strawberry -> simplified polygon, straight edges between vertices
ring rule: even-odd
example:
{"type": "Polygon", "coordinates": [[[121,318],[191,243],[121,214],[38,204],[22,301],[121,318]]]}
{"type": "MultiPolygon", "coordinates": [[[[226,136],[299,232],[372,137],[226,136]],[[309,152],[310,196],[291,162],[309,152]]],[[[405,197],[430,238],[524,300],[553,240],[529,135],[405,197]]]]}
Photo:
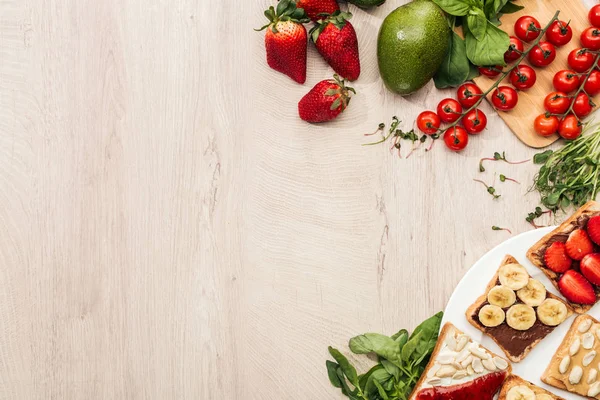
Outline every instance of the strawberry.
{"type": "Polygon", "coordinates": [[[590,218],[587,224],[587,232],[592,241],[598,245],[600,245],[600,215],[590,218]]]}
{"type": "Polygon", "coordinates": [[[569,236],[566,242],[566,247],[567,253],[569,257],[575,260],[582,260],[584,256],[593,252],[594,250],[593,244],[585,230],[579,229],[575,229],[569,236]]]}
{"type": "Polygon", "coordinates": [[[313,123],[323,122],[335,119],[340,114],[345,110],[351,98],[349,92],[356,93],[354,89],[345,86],[345,81],[336,74],[333,79],[324,80],[316,84],[314,88],[301,99],[298,105],[299,115],[302,120],[313,123]]]}
{"type": "Polygon", "coordinates": [[[297,82],[302,84],[306,81],[307,58],[307,33],[305,28],[302,24],[310,21],[306,16],[303,9],[297,8],[295,2],[290,0],[281,0],[278,4],[276,9],[272,6],[265,12],[265,16],[269,19],[269,23],[258,30],[262,30],[266,29],[265,43],[268,65],[275,70],[284,73],[297,82]]]}
{"type": "Polygon", "coordinates": [[[593,253],[585,256],[581,261],[580,265],[580,269],[582,273],[592,284],[596,285],[600,285],[600,253],[593,253]]]}
{"type": "Polygon", "coordinates": [[[574,270],[569,270],[561,277],[558,283],[559,289],[566,299],[573,303],[580,304],[594,304],[596,301],[596,295],[592,286],[586,279],[584,276],[574,270]]]}
{"type": "Polygon", "coordinates": [[[319,52],[333,69],[337,73],[348,80],[353,81],[359,77],[360,73],[360,65],[357,35],[352,25],[348,20],[351,16],[351,13],[337,11],[326,18],[318,20],[315,26],[310,32],[311,37],[319,52]]]}
{"type": "Polygon", "coordinates": [[[544,255],[544,259],[546,267],[555,272],[559,273],[563,273],[570,269],[572,264],[572,261],[567,254],[566,247],[564,243],[560,242],[554,242],[547,248],[544,255]]]}
{"type": "Polygon", "coordinates": [[[335,12],[340,10],[339,6],[336,0],[297,0],[297,8],[303,8],[308,17],[313,21],[317,21],[321,16],[321,14],[332,14],[335,12]]]}

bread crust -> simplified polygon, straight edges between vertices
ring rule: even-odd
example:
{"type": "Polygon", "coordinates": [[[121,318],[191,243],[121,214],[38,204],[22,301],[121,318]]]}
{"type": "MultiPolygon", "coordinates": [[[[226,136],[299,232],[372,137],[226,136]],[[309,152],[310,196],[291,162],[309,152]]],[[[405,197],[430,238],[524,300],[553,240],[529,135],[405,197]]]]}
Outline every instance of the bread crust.
{"type": "MultiPolygon", "coordinates": [[[[508,350],[498,341],[496,337],[485,330],[480,325],[473,317],[475,311],[483,305],[487,300],[487,295],[492,288],[495,287],[498,280],[498,271],[496,273],[487,286],[483,295],[477,298],[477,300],[466,310],[465,315],[470,324],[492,339],[502,350],[510,361],[517,363],[523,360],[533,348],[543,340],[546,336],[540,338],[534,341],[518,356],[510,354],[508,350]]],[[[502,261],[498,269],[505,265],[512,264],[520,264],[516,258],[510,255],[506,255],[502,261]]],[[[568,303],[549,292],[547,292],[547,298],[550,298],[558,300],[566,304],[568,311],[568,318],[573,314],[573,310],[568,303]]]]}
{"type": "MultiPolygon", "coordinates": [[[[431,367],[434,363],[445,341],[446,335],[452,330],[456,331],[459,334],[465,334],[457,328],[451,323],[447,322],[442,328],[438,336],[438,340],[430,358],[430,362],[429,363],[423,372],[420,378],[414,388],[408,400],[415,400],[418,392],[420,391],[423,384],[431,367]]],[[[512,372],[512,367],[509,361],[506,371],[508,377],[512,372]]],[[[486,350],[493,356],[503,357],[496,354],[486,348],[486,350]]]]}
{"type": "MultiPolygon", "coordinates": [[[[575,229],[575,225],[579,217],[586,215],[600,213],[600,203],[593,201],[589,201],[575,212],[573,215],[554,230],[543,237],[530,248],[527,253],[527,258],[547,276],[552,282],[555,287],[559,290],[558,284],[559,274],[545,267],[543,256],[539,254],[540,250],[546,247],[549,241],[557,235],[568,235],[575,229]]],[[[570,302],[565,300],[577,314],[584,314],[591,309],[594,305],[584,305],[570,302]]],[[[600,299],[600,290],[596,286],[595,288],[597,303],[600,299]]]]}
{"type": "Polygon", "coordinates": [[[546,394],[551,396],[557,400],[566,400],[532,383],[527,381],[516,375],[510,375],[506,380],[501,390],[499,395],[498,400],[506,400],[507,392],[512,388],[516,386],[521,386],[523,385],[529,387],[536,395],[541,394],[546,394]]]}

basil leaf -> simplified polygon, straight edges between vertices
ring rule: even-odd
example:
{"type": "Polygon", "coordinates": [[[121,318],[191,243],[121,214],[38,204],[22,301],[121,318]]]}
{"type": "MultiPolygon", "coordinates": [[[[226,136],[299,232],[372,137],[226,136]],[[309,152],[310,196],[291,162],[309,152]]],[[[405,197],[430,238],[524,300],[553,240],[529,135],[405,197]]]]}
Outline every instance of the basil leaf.
{"type": "Polygon", "coordinates": [[[328,350],[331,355],[336,361],[339,365],[340,369],[343,373],[353,385],[358,386],[358,378],[356,370],[344,355],[336,349],[329,346],[328,350]]]}
{"type": "Polygon", "coordinates": [[[503,6],[499,12],[503,14],[509,14],[517,12],[525,8],[524,7],[524,6],[513,3],[515,2],[509,1],[503,6]]]}
{"type": "Polygon", "coordinates": [[[326,361],[326,366],[328,375],[330,382],[333,386],[337,388],[341,388],[342,384],[337,374],[337,370],[340,366],[338,364],[329,360],[326,361]]]}
{"type": "Polygon", "coordinates": [[[469,11],[471,7],[471,2],[468,0],[434,0],[432,1],[441,8],[447,13],[451,15],[458,16],[462,16],[466,15],[469,11]]]}
{"type": "Polygon", "coordinates": [[[487,28],[488,21],[482,9],[476,8],[470,10],[467,16],[467,23],[469,30],[473,35],[476,39],[480,41],[484,39],[487,28]]]}
{"type": "Polygon", "coordinates": [[[468,29],[466,33],[466,52],[469,59],[473,64],[482,66],[499,65],[505,65],[504,54],[509,46],[510,42],[509,35],[491,23],[487,23],[486,31],[482,40],[478,40],[468,29]]]}
{"type": "Polygon", "coordinates": [[[349,341],[349,346],[352,352],[356,354],[366,354],[372,352],[376,353],[379,356],[384,358],[400,367],[401,365],[401,356],[400,349],[397,343],[389,337],[381,334],[371,333],[367,333],[353,338],[349,341]]]}
{"type": "Polygon", "coordinates": [[[440,89],[443,88],[459,86],[461,84],[466,80],[469,74],[469,62],[466,55],[466,51],[465,42],[456,32],[452,32],[450,39],[449,48],[444,60],[434,77],[435,86],[440,89]]]}
{"type": "Polygon", "coordinates": [[[533,160],[534,164],[544,164],[553,153],[553,150],[547,150],[543,152],[535,154],[533,160]]]}

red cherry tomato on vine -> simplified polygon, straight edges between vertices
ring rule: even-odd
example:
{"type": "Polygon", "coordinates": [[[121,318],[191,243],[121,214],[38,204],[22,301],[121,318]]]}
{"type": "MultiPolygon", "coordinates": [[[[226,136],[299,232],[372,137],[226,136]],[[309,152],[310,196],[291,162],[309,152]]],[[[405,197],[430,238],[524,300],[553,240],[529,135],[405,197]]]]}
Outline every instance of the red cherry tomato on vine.
{"type": "Polygon", "coordinates": [[[555,60],[556,56],[556,50],[553,44],[543,41],[536,46],[531,50],[528,56],[529,62],[533,65],[537,67],[544,67],[549,65],[555,60]]]}
{"type": "Polygon", "coordinates": [[[518,38],[514,36],[510,36],[510,42],[509,49],[505,52],[504,57],[505,62],[508,63],[515,61],[521,56],[524,50],[524,46],[522,41],[518,38]]]}
{"type": "Polygon", "coordinates": [[[571,104],[571,98],[568,97],[568,95],[562,92],[552,92],[547,95],[544,101],[544,106],[547,111],[552,114],[564,114],[569,108],[571,104]]]}
{"type": "Polygon", "coordinates": [[[418,115],[417,120],[417,126],[419,130],[428,135],[432,135],[438,132],[441,122],[440,118],[437,114],[432,111],[424,111],[418,115]]]}
{"type": "Polygon", "coordinates": [[[585,72],[591,68],[595,60],[595,56],[591,53],[582,48],[578,48],[571,51],[568,57],[568,63],[571,69],[577,72],[581,73],[585,72]]]}
{"type": "Polygon", "coordinates": [[[492,98],[492,102],[495,107],[499,110],[503,111],[507,111],[513,109],[517,105],[518,101],[518,95],[516,91],[512,88],[508,86],[499,86],[494,92],[492,98]]]}
{"type": "Polygon", "coordinates": [[[579,118],[583,118],[591,113],[595,104],[591,100],[586,93],[581,92],[577,96],[573,104],[573,111],[575,115],[579,118]]]}
{"type": "Polygon", "coordinates": [[[573,114],[569,114],[560,122],[558,130],[560,136],[565,139],[569,140],[573,140],[580,136],[582,130],[581,125],[578,120],[573,114]]]}
{"type": "Polygon", "coordinates": [[[481,99],[483,92],[478,86],[473,83],[467,82],[460,86],[457,91],[457,98],[459,102],[463,108],[469,108],[475,105],[479,99],[481,99]]]}
{"type": "Polygon", "coordinates": [[[447,147],[451,150],[455,151],[459,151],[463,149],[467,146],[469,138],[467,131],[463,127],[459,126],[455,126],[446,130],[444,134],[444,141],[447,147]]]}
{"type": "Polygon", "coordinates": [[[589,12],[588,17],[589,21],[592,26],[600,28],[600,4],[593,6],[589,12]]]}
{"type": "Polygon", "coordinates": [[[525,90],[531,88],[535,83],[537,78],[535,70],[527,65],[523,64],[518,66],[514,69],[513,69],[509,75],[510,82],[516,89],[521,90],[525,90]]]}
{"type": "Polygon", "coordinates": [[[600,50],[600,29],[593,27],[589,27],[581,33],[580,40],[582,47],[586,48],[590,50],[595,51],[600,50]]]}
{"type": "Polygon", "coordinates": [[[554,21],[550,26],[546,32],[546,37],[547,41],[558,47],[562,46],[570,42],[572,38],[573,33],[571,28],[567,22],[561,21],[554,21]]]}
{"type": "Polygon", "coordinates": [[[579,88],[580,81],[579,77],[575,71],[569,70],[561,70],[554,75],[553,82],[554,88],[558,91],[562,92],[567,93],[573,92],[579,88]]]}
{"type": "Polygon", "coordinates": [[[555,116],[546,116],[544,113],[535,118],[534,125],[535,132],[544,137],[550,136],[557,132],[559,125],[559,119],[555,116]]]}
{"type": "Polygon", "coordinates": [[[526,42],[530,42],[538,38],[540,34],[541,30],[541,26],[538,20],[531,16],[521,16],[516,22],[514,27],[515,35],[520,39],[526,42]]]}
{"type": "Polygon", "coordinates": [[[459,102],[455,100],[450,98],[446,98],[439,103],[437,107],[437,114],[443,122],[450,123],[457,121],[461,116],[463,109],[459,102]]]}
{"type": "Polygon", "coordinates": [[[498,76],[502,71],[503,67],[501,66],[490,66],[486,67],[478,67],[479,72],[483,75],[491,78],[494,77],[498,76]]]}
{"type": "Polygon", "coordinates": [[[466,131],[470,134],[478,134],[482,132],[486,128],[487,124],[487,118],[483,111],[478,109],[474,109],[466,113],[462,120],[462,123],[466,131]]]}
{"type": "Polygon", "coordinates": [[[596,70],[593,70],[589,75],[585,83],[584,88],[585,92],[589,94],[590,96],[594,96],[600,93],[600,71],[596,70]]]}

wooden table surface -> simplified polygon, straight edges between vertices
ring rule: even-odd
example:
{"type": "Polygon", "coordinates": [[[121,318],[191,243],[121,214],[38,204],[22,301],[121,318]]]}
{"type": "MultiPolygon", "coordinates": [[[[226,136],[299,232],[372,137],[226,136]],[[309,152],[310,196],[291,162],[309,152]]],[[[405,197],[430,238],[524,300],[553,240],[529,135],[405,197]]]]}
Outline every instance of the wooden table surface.
{"type": "Polygon", "coordinates": [[[486,104],[490,127],[459,154],[449,152],[438,142],[430,153],[419,150],[406,160],[390,154],[386,145],[362,148],[363,134],[397,114],[406,130],[418,114],[454,92],[436,90],[431,84],[407,99],[386,92],[376,70],[376,35],[383,16],[405,1],[392,1],[368,13],[351,6],[359,39],[364,73],[354,85],[358,92],[344,116],[327,125],[308,125],[297,118],[296,103],[315,83],[333,74],[312,47],[309,52],[308,79],[304,87],[267,68],[262,35],[251,29],[263,25],[263,11],[272,0],[210,2],[203,0],[0,0],[0,399],[326,399],[340,396],[329,384],[324,366],[328,345],[344,348],[349,337],[368,331],[392,333],[403,327],[409,328],[444,307],[457,282],[478,258],[511,235],[491,230],[492,224],[511,228],[515,234],[531,229],[524,217],[538,203],[538,196],[527,191],[537,168],[532,165],[489,164],[487,173],[478,173],[478,159],[503,150],[513,160],[529,159],[536,152],[522,144],[486,104]],[[473,177],[490,182],[501,172],[523,183],[496,183],[501,198],[495,201],[473,177]]]}

